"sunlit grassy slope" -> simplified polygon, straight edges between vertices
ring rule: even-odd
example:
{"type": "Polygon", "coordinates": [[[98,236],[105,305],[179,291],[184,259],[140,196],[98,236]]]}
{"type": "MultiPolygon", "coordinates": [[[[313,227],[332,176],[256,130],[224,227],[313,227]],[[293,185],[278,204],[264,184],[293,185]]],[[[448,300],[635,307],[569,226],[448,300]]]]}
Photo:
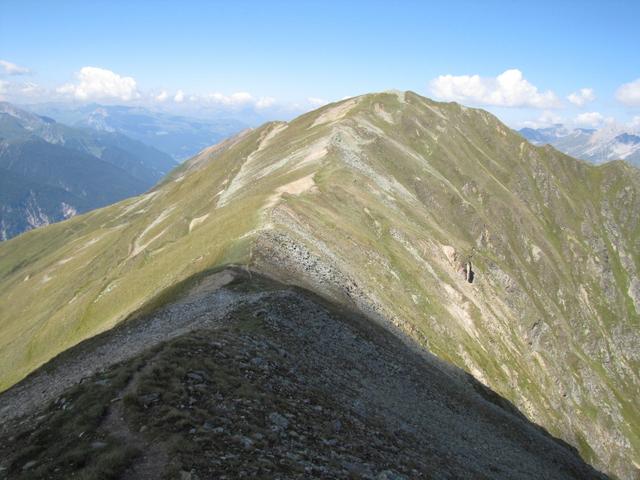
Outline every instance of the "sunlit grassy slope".
{"type": "Polygon", "coordinates": [[[621,161],[594,167],[547,148],[533,147],[487,112],[429,100],[412,93],[393,92],[357,97],[324,107],[287,123],[270,123],[202,152],[173,173],[151,193],[0,243],[0,388],[7,388],[60,351],[117,323],[179,281],[204,270],[229,263],[242,264],[359,308],[374,319],[392,325],[438,356],[460,366],[510,400],[535,421],[578,447],[589,462],[629,479],[640,460],[639,366],[640,320],[640,172],[621,161]],[[469,284],[460,268],[469,260],[476,277],[469,284]]]}

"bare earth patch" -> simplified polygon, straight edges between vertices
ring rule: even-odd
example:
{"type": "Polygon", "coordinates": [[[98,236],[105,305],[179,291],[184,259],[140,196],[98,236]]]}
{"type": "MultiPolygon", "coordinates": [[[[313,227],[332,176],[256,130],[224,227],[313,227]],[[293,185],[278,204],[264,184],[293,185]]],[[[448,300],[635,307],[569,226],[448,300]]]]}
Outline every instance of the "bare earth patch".
{"type": "Polygon", "coordinates": [[[358,101],[357,99],[351,99],[340,104],[327,110],[317,117],[317,118],[311,126],[311,128],[327,123],[336,121],[344,117],[351,109],[357,105],[358,101]]]}
{"type": "Polygon", "coordinates": [[[290,183],[277,188],[274,194],[269,197],[265,206],[266,209],[274,206],[279,201],[283,194],[299,195],[315,187],[315,183],[313,177],[315,172],[311,174],[290,183]]]}

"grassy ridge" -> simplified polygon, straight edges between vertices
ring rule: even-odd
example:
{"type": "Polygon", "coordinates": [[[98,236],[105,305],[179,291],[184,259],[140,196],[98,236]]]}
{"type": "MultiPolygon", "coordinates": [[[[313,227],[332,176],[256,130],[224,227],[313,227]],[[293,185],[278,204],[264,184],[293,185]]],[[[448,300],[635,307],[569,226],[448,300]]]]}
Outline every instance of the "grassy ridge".
{"type": "Polygon", "coordinates": [[[511,401],[535,421],[575,445],[595,464],[628,478],[633,470],[631,459],[640,463],[640,419],[632,400],[640,397],[640,361],[637,350],[640,298],[640,220],[640,172],[620,162],[594,167],[548,148],[533,147],[487,112],[434,102],[409,92],[369,95],[329,105],[286,124],[271,123],[204,152],[179,168],[151,193],[20,237],[0,245],[0,389],[7,388],[58,352],[115,324],[190,275],[230,263],[245,265],[354,305],[393,325],[442,358],[462,367],[511,401]],[[470,259],[476,276],[473,284],[467,283],[459,268],[470,259]]]}

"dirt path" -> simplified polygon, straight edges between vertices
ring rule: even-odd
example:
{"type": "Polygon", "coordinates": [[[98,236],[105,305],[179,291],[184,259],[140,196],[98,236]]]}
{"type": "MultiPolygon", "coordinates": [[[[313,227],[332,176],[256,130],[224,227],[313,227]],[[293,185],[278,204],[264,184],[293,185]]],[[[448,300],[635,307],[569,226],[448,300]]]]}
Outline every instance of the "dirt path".
{"type": "Polygon", "coordinates": [[[132,376],[126,385],[118,394],[118,400],[111,404],[100,427],[108,434],[137,449],[142,453],[124,473],[119,479],[124,480],[155,480],[161,478],[168,462],[168,455],[162,443],[151,443],[139,432],[132,431],[124,416],[124,410],[122,400],[127,395],[136,391],[139,383],[139,379],[148,373],[153,366],[157,354],[151,358],[138,370],[132,376]]]}
{"type": "Polygon", "coordinates": [[[129,359],[158,344],[199,328],[214,326],[223,320],[228,313],[240,305],[254,302],[263,297],[261,293],[241,293],[224,287],[240,273],[234,269],[228,269],[209,276],[194,288],[187,296],[166,307],[162,308],[150,315],[128,322],[123,323],[64,352],[11,389],[0,394],[0,431],[11,420],[33,412],[60,396],[66,389],[101,370],[105,369],[116,363],[129,359]]]}

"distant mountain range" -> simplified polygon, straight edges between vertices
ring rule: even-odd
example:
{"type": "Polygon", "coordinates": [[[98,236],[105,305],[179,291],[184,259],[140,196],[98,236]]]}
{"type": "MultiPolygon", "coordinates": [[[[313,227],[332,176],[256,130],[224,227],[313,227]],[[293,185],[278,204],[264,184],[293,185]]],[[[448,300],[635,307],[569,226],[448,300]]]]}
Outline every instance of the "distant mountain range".
{"type": "Polygon", "coordinates": [[[127,197],[145,192],[178,164],[169,155],[119,133],[68,127],[50,118],[36,115],[4,102],[0,102],[0,240],[5,240],[30,229],[62,220],[81,212],[107,205],[127,197]]]}
{"type": "Polygon", "coordinates": [[[156,148],[170,155],[176,160],[181,161],[195,155],[201,150],[248,127],[245,123],[232,119],[201,119],[152,111],[142,107],[94,105],[70,106],[66,104],[43,104],[29,106],[29,110],[54,118],[58,121],[79,127],[88,127],[101,132],[117,132],[156,148]]]}
{"type": "Polygon", "coordinates": [[[535,129],[531,128],[523,128],[518,132],[531,142],[537,145],[550,144],[559,150],[572,156],[598,164],[613,160],[625,160],[634,165],[640,167],[640,135],[634,132],[625,131],[620,128],[613,126],[598,129],[568,128],[560,123],[551,127],[535,129]]]}

